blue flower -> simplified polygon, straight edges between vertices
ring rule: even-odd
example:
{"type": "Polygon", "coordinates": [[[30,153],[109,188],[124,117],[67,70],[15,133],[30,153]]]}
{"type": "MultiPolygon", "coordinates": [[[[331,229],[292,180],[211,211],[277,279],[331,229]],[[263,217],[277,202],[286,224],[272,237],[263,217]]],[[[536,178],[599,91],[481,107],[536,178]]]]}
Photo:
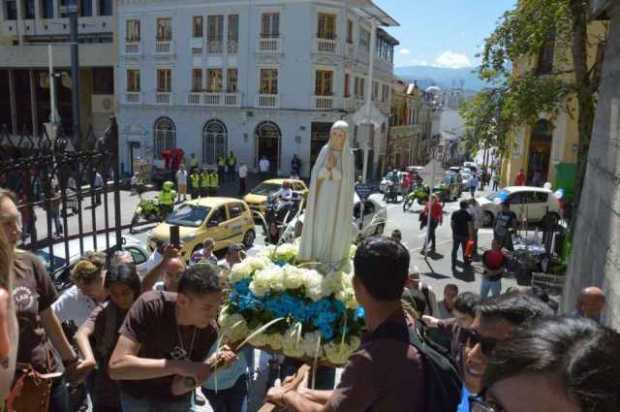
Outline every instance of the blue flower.
{"type": "Polygon", "coordinates": [[[354,319],[356,320],[365,318],[365,311],[363,307],[360,306],[355,310],[354,315],[354,319]]]}

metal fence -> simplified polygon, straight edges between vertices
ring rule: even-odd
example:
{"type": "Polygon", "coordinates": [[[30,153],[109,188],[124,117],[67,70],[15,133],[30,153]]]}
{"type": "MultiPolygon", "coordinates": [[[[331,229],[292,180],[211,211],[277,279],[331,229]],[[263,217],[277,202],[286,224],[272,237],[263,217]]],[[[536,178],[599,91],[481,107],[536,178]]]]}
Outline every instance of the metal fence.
{"type": "Polygon", "coordinates": [[[44,127],[37,136],[11,134],[6,126],[0,127],[0,186],[14,191],[18,197],[18,207],[21,214],[23,231],[21,247],[35,252],[46,262],[51,273],[69,264],[72,259],[90,250],[111,251],[119,249],[122,243],[121,231],[118,150],[118,128],[115,118],[111,116],[109,126],[102,137],[96,137],[91,130],[80,140],[79,151],[75,150],[70,138],[60,128],[52,137],[44,127]]]}

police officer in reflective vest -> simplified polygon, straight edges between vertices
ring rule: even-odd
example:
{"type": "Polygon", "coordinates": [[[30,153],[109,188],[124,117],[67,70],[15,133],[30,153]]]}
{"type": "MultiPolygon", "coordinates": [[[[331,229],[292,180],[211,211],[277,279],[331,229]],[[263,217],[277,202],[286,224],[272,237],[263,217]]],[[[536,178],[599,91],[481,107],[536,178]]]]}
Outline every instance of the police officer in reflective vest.
{"type": "Polygon", "coordinates": [[[200,195],[201,197],[205,197],[208,195],[208,191],[210,178],[208,171],[205,169],[201,172],[200,179],[200,195]]]}
{"type": "Polygon", "coordinates": [[[209,181],[208,190],[210,196],[216,196],[219,188],[219,178],[218,173],[214,170],[212,170],[209,174],[209,176],[208,183],[209,181]]]}
{"type": "Polygon", "coordinates": [[[233,151],[231,151],[226,160],[228,172],[228,180],[230,181],[234,181],[235,179],[236,167],[237,161],[236,156],[235,156],[233,151]]]}
{"type": "Polygon", "coordinates": [[[217,172],[219,176],[223,183],[225,177],[226,167],[226,158],[224,155],[220,155],[217,160],[217,172]]]}
{"type": "Polygon", "coordinates": [[[168,214],[172,212],[174,204],[176,197],[176,191],[174,191],[174,183],[170,181],[163,182],[162,189],[159,195],[159,200],[160,214],[164,220],[168,214]]]}
{"type": "Polygon", "coordinates": [[[198,168],[194,168],[191,173],[190,176],[190,192],[193,200],[199,197],[200,197],[200,181],[201,179],[198,168]]]}

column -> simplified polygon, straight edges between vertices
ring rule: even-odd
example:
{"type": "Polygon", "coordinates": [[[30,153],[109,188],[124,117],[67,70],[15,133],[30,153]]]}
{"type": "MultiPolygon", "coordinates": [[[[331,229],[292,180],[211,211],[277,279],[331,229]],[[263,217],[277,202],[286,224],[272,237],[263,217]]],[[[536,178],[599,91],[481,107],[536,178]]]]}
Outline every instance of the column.
{"type": "Polygon", "coordinates": [[[53,0],[53,18],[60,18],[59,7],[60,0],[53,0]]]}
{"type": "Polygon", "coordinates": [[[16,101],[15,94],[15,81],[13,69],[8,69],[9,91],[9,96],[11,119],[11,133],[15,135],[18,134],[17,115],[16,101]]]}
{"type": "Polygon", "coordinates": [[[25,8],[24,0],[17,0],[16,2],[17,18],[16,30],[18,37],[18,41],[19,45],[23,45],[23,34],[24,24],[23,26],[24,6],[25,8]]]}
{"type": "Polygon", "coordinates": [[[99,16],[98,4],[98,0],[91,0],[92,2],[92,16],[99,16]]]}
{"type": "Polygon", "coordinates": [[[30,69],[29,72],[30,99],[31,105],[31,115],[33,135],[34,137],[38,137],[39,133],[38,109],[37,100],[37,93],[36,82],[34,70],[30,69]]]}
{"type": "Polygon", "coordinates": [[[34,17],[35,23],[34,22],[35,28],[33,28],[33,31],[37,30],[36,29],[37,23],[38,21],[41,17],[41,12],[40,8],[41,4],[41,0],[35,0],[34,5],[34,13],[35,13],[34,17]]]}

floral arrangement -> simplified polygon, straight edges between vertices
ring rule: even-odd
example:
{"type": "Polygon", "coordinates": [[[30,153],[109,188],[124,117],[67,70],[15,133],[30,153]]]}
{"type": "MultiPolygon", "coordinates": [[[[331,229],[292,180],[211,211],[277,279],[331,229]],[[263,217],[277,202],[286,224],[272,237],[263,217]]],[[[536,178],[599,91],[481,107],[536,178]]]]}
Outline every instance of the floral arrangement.
{"type": "MultiPolygon", "coordinates": [[[[298,245],[284,244],[277,247],[269,246],[256,257],[251,257],[234,266],[227,276],[231,289],[228,300],[220,315],[220,324],[223,336],[233,342],[239,342],[250,337],[249,342],[254,347],[270,349],[290,357],[305,359],[314,359],[334,365],[342,365],[359,345],[364,313],[355,298],[352,286],[351,261],[338,270],[326,275],[320,273],[309,265],[297,262],[298,245]],[[262,328],[266,329],[260,333],[252,334],[262,328]]],[[[351,257],[355,252],[354,245],[351,250],[351,257]]]]}

